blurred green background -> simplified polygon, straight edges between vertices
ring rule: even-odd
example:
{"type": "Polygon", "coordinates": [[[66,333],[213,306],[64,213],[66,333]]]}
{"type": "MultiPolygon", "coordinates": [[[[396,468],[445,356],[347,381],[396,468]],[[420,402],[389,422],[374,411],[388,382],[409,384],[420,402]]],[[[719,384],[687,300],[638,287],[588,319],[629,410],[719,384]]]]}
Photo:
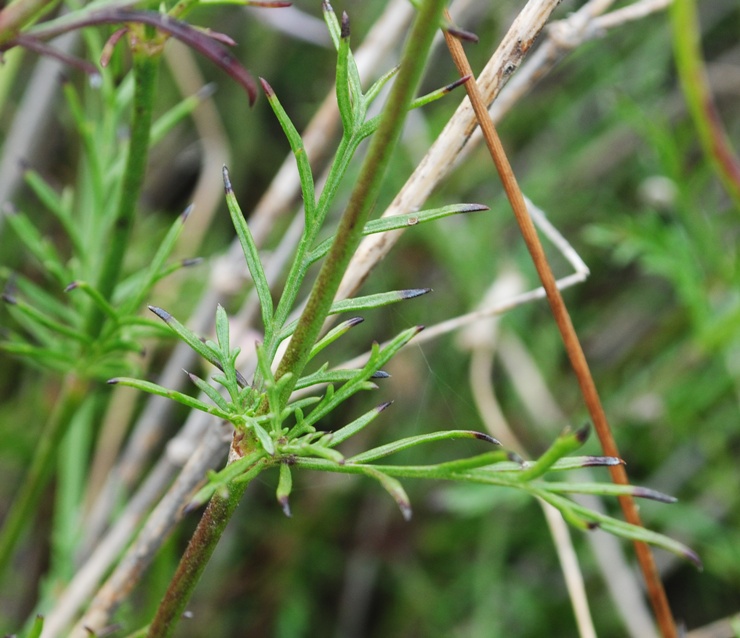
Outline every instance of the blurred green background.
{"type": "MultiPolygon", "coordinates": [[[[704,573],[659,551],[658,559],[675,616],[690,630],[740,611],[740,512],[736,453],[740,453],[740,276],[737,253],[740,218],[701,151],[677,81],[668,16],[662,11],[580,46],[507,114],[499,129],[524,192],[537,204],[589,265],[589,279],[564,293],[632,481],[678,496],[677,505],[643,504],[645,525],[688,543],[704,560],[704,573]]],[[[252,486],[208,569],[178,635],[223,637],[378,636],[573,636],[577,631],[550,535],[540,508],[522,495],[469,487],[406,483],[414,508],[413,521],[405,524],[391,500],[368,479],[295,474],[291,519],[285,518],[274,500],[272,475],[252,486]]],[[[430,205],[479,201],[493,210],[412,229],[376,270],[363,292],[430,286],[434,293],[371,315],[345,345],[331,348],[332,361],[340,361],[414,323],[432,324],[477,307],[496,277],[514,267],[533,288],[535,274],[486,151],[480,147],[435,191],[430,205]]],[[[387,399],[395,402],[367,433],[378,442],[449,427],[484,429],[469,385],[470,354],[454,335],[410,348],[389,366],[392,376],[375,395],[352,401],[337,423],[387,399]]],[[[248,69],[268,80],[301,131],[333,85],[334,51],[273,29],[251,11],[230,7],[197,9],[191,21],[231,34],[248,69]]],[[[588,418],[547,305],[541,301],[510,311],[499,322],[500,340],[525,349],[566,419],[538,427],[516,388],[516,370],[496,356],[491,371],[496,397],[512,429],[532,454],[540,453],[567,423],[579,425],[588,418]]],[[[218,84],[214,101],[227,138],[232,181],[245,214],[256,204],[289,150],[265,99],[249,110],[242,91],[204,60],[197,60],[205,80],[218,84]]],[[[57,380],[23,363],[0,354],[0,512],[5,510],[23,475],[57,380]]],[[[135,243],[148,255],[172,219],[189,203],[200,168],[201,145],[191,121],[187,119],[154,151],[135,243]]],[[[716,102],[731,139],[740,140],[740,4],[731,0],[700,1],[703,49],[716,102]]],[[[49,563],[50,494],[22,546],[24,571],[4,584],[0,601],[1,629],[8,631],[32,611],[41,573],[49,563]]],[[[231,241],[233,230],[222,204],[196,253],[209,259],[152,302],[185,318],[210,281],[209,266],[231,241]]],[[[380,204],[389,202],[454,110],[460,96],[455,94],[413,114],[380,204]]],[[[192,514],[168,544],[117,620],[129,630],[148,621],[198,517],[192,514]]],[[[78,147],[64,105],[55,109],[41,150],[28,159],[58,188],[73,180],[78,147]]],[[[599,637],[627,635],[584,534],[572,531],[599,637]]],[[[463,25],[480,35],[479,45],[465,45],[475,70],[481,69],[523,2],[507,1],[474,8],[463,25]]],[[[356,46],[383,9],[383,3],[350,0],[333,8],[350,13],[356,46]]],[[[35,270],[5,227],[0,235],[2,265],[33,275],[35,270]]],[[[429,90],[455,80],[455,70],[440,47],[431,62],[424,87],[429,90]]],[[[21,86],[16,86],[0,115],[0,134],[7,137],[16,120],[21,86]]],[[[54,241],[65,241],[32,197],[20,190],[13,200],[40,211],[36,221],[54,241]]],[[[160,112],[181,99],[168,69],[160,78],[160,112]]],[[[455,457],[466,443],[452,450],[432,449],[424,462],[455,457]]],[[[295,6],[320,19],[320,3],[297,0],[295,6]]],[[[565,1],[555,16],[563,18],[582,3],[565,1]]],[[[555,274],[568,273],[563,260],[552,251],[555,274]]],[[[267,247],[273,247],[286,225],[278,221],[267,247]]],[[[165,350],[156,353],[153,370],[166,358],[165,350]]],[[[599,453],[596,441],[588,442],[587,453],[599,453]]],[[[410,453],[402,461],[421,461],[410,453]]],[[[631,562],[631,547],[621,544],[631,562]]]]}

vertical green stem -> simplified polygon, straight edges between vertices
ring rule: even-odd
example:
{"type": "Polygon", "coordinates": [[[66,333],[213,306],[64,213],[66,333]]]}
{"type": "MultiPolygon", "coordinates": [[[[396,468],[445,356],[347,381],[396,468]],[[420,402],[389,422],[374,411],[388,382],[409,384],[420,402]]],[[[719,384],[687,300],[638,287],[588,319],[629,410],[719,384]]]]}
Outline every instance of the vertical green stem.
{"type": "MultiPolygon", "coordinates": [[[[130,139],[120,198],[113,223],[104,260],[97,283],[97,288],[104,298],[109,300],[118,281],[125,253],[128,246],[138,201],[144,177],[148,157],[150,132],[157,73],[159,62],[159,53],[153,53],[145,49],[135,52],[133,66],[135,85],[130,139]]],[[[103,323],[102,311],[93,305],[88,319],[87,330],[91,336],[99,336],[103,323]]]]}
{"type": "MultiPolygon", "coordinates": [[[[324,321],[350,259],[361,239],[363,227],[379,193],[381,183],[393,150],[398,140],[408,106],[417,88],[433,37],[440,20],[445,0],[426,0],[422,6],[407,41],[399,73],[384,110],[380,125],[372,140],[357,183],[341,221],[337,235],[325,263],[320,272],[286,354],[279,365],[278,378],[292,371],[296,380],[304,366],[324,321]]],[[[214,549],[246,488],[245,482],[230,486],[228,498],[215,495],[209,503],[181,561],[147,634],[147,638],[167,638],[171,635],[214,549]]],[[[264,460],[256,461],[250,472],[250,480],[264,468],[264,460]]],[[[282,400],[287,401],[295,382],[285,390],[282,400]]]]}
{"type": "Polygon", "coordinates": [[[55,463],[55,455],[60,441],[73,417],[87,394],[88,383],[70,374],[65,380],[54,411],[41,433],[31,466],[4,522],[0,536],[0,574],[4,571],[8,564],[14,548],[21,533],[35,513],[37,502],[42,490],[47,482],[55,463]]]}
{"type": "Polygon", "coordinates": [[[293,373],[292,381],[284,386],[280,402],[286,403],[300,374],[307,363],[311,349],[317,338],[350,260],[360,242],[364,226],[377,199],[385,172],[400,135],[409,105],[415,93],[424,68],[433,37],[441,18],[445,0],[426,0],[422,5],[406,43],[399,71],[382,114],[378,130],[373,136],[356,184],[341,220],[333,243],[314,285],[287,350],[278,367],[276,374],[278,380],[287,373],[293,373]]]}
{"type": "Polygon", "coordinates": [[[703,151],[713,166],[725,189],[734,202],[736,207],[740,209],[740,163],[722,123],[712,96],[702,57],[701,44],[701,34],[695,0],[674,0],[671,10],[673,33],[673,43],[676,65],[685,99],[694,122],[703,151]]]}

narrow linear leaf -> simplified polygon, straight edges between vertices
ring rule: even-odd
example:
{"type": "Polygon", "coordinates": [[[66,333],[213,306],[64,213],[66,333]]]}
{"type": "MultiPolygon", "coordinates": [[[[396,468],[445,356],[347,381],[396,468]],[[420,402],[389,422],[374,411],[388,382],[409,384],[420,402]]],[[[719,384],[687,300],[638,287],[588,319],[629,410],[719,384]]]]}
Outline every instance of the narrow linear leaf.
{"type": "Polygon", "coordinates": [[[185,371],[188,376],[198,389],[209,397],[213,403],[226,413],[230,411],[228,403],[220,393],[212,386],[204,380],[189,372],[185,371]]]}
{"type": "MultiPolygon", "coordinates": [[[[328,313],[330,315],[348,312],[354,312],[382,307],[388,305],[427,294],[433,290],[427,288],[421,289],[411,289],[394,291],[346,299],[332,304],[328,313]]],[[[297,320],[285,326],[281,333],[281,337],[285,338],[291,335],[298,324],[297,320]]]]}
{"type": "Polygon", "coordinates": [[[533,463],[518,475],[519,481],[529,481],[539,477],[546,473],[552,467],[555,462],[578,449],[584,444],[588,437],[590,431],[590,427],[588,424],[574,432],[567,428],[543,454],[533,463]]]}
{"type": "Polygon", "coordinates": [[[79,314],[69,305],[62,302],[43,288],[24,276],[11,272],[4,268],[0,268],[0,278],[8,280],[4,291],[12,297],[18,293],[41,312],[57,318],[62,322],[70,326],[81,325],[79,314]]]}
{"type": "Polygon", "coordinates": [[[309,356],[309,360],[313,359],[321,351],[345,334],[352,328],[364,321],[363,317],[354,317],[340,323],[332,329],[321,339],[315,344],[309,356]]]}
{"type": "Polygon", "coordinates": [[[194,94],[187,96],[153,122],[150,134],[150,145],[153,146],[162,140],[166,134],[172,130],[176,125],[194,112],[197,107],[205,101],[212,97],[216,90],[216,83],[211,83],[204,86],[194,94]]]}
{"type": "Polygon", "coordinates": [[[222,355],[223,359],[228,359],[230,352],[230,345],[229,322],[227,314],[225,310],[221,304],[218,304],[217,307],[215,323],[215,329],[218,343],[218,347],[222,355]]]}
{"type": "MultiPolygon", "coordinates": [[[[490,208],[480,204],[464,203],[400,215],[395,215],[372,220],[366,224],[363,230],[363,236],[406,228],[418,225],[453,215],[489,210],[490,208]]],[[[308,256],[308,263],[312,264],[325,256],[331,246],[332,238],[328,238],[320,243],[308,256]]]]}
{"type": "Polygon", "coordinates": [[[286,446],[285,451],[294,453],[300,456],[304,456],[309,455],[324,459],[338,465],[343,465],[345,462],[345,457],[337,451],[319,444],[304,443],[294,446],[286,446]]]}
{"type": "Polygon", "coordinates": [[[400,482],[396,479],[370,466],[364,466],[362,473],[379,481],[382,486],[391,496],[395,500],[401,511],[403,518],[407,521],[411,520],[412,514],[410,500],[400,482]]]}
{"type": "Polygon", "coordinates": [[[385,402],[367,412],[350,423],[335,431],[327,434],[320,440],[320,444],[329,447],[333,447],[353,436],[360,431],[370,423],[383,411],[393,403],[391,402],[385,402]]]}
{"type": "Polygon", "coordinates": [[[227,206],[251,275],[258,295],[262,319],[266,334],[270,331],[272,325],[273,311],[273,304],[269,286],[255,241],[234,194],[227,167],[225,165],[222,170],[227,206]]]}
{"type": "Polygon", "coordinates": [[[638,498],[644,498],[668,504],[674,503],[678,500],[676,498],[652,489],[639,486],[605,483],[555,482],[547,481],[540,486],[549,491],[559,493],[569,493],[590,494],[606,496],[614,496],[629,495],[638,498]]]}
{"type": "Polygon", "coordinates": [[[87,282],[83,281],[73,281],[64,288],[64,293],[70,293],[76,290],[79,290],[92,300],[96,307],[100,310],[115,323],[118,323],[119,317],[123,314],[118,311],[102,296],[98,290],[87,282]]]}
{"type": "Polygon", "coordinates": [[[694,551],[682,543],[663,535],[640,526],[636,526],[582,506],[564,497],[550,493],[538,492],[537,495],[560,510],[565,507],[571,510],[584,519],[590,521],[603,530],[629,540],[645,542],[664,549],[680,556],[692,562],[698,569],[702,569],[702,561],[694,551]]]}
{"type": "Polygon", "coordinates": [[[199,410],[225,420],[229,420],[230,414],[215,406],[210,405],[198,399],[174,390],[167,389],[154,383],[138,379],[127,377],[116,377],[107,381],[112,385],[121,385],[134,388],[152,394],[174,400],[190,408],[199,410]]]}
{"type": "Polygon", "coordinates": [[[341,36],[341,27],[332,6],[328,0],[322,0],[322,10],[325,23],[326,23],[329,34],[335,49],[338,50],[340,46],[341,36]]]}
{"type": "Polygon", "coordinates": [[[176,218],[163,239],[149,265],[145,270],[143,278],[131,296],[126,301],[122,303],[120,313],[131,314],[136,313],[153,287],[159,279],[166,260],[171,254],[189,216],[193,209],[192,203],[176,218]]]}
{"type": "Polygon", "coordinates": [[[275,452],[275,445],[273,440],[269,433],[257,422],[253,421],[247,426],[252,429],[263,448],[270,456],[274,456],[275,452]]]}
{"type": "MultiPolygon", "coordinates": [[[[409,104],[408,110],[413,110],[424,106],[443,97],[456,88],[464,84],[471,76],[464,76],[445,86],[430,93],[415,99],[409,104]]],[[[363,139],[373,134],[378,128],[380,121],[380,116],[375,116],[362,124],[356,131],[356,138],[363,139]]]]}
{"type": "Polygon", "coordinates": [[[46,272],[44,273],[52,276],[62,287],[73,278],[62,261],[52,243],[43,238],[31,221],[25,214],[10,210],[6,205],[6,212],[5,219],[21,241],[39,262],[46,272]]]}
{"type": "MultiPolygon", "coordinates": [[[[349,458],[347,462],[358,463],[367,463],[421,444],[444,440],[465,439],[475,439],[482,440],[495,445],[501,445],[498,441],[489,435],[475,431],[467,430],[448,430],[404,438],[382,446],[375,448],[349,458]]],[[[502,459],[497,457],[498,461],[502,459]]]]}
{"type": "Polygon", "coordinates": [[[147,306],[150,310],[169,326],[172,331],[176,334],[196,352],[212,364],[220,369],[222,368],[220,360],[217,352],[210,348],[195,334],[178,321],[168,312],[156,306],[147,306]]]}
{"type": "Polygon", "coordinates": [[[373,345],[370,357],[360,373],[354,378],[343,385],[339,390],[335,391],[332,385],[327,386],[324,398],[305,419],[306,425],[314,425],[322,418],[332,411],[343,402],[358,392],[369,388],[367,380],[384,365],[419,332],[423,330],[423,326],[418,326],[403,331],[381,349],[377,343],[373,345]]]}
{"type": "Polygon", "coordinates": [[[398,72],[400,67],[397,65],[382,75],[379,79],[374,82],[364,95],[366,109],[377,98],[383,88],[398,72]]]}
{"type": "Polygon", "coordinates": [[[54,333],[68,338],[80,343],[88,345],[92,342],[89,336],[77,328],[69,326],[41,312],[32,306],[22,300],[12,297],[7,294],[3,294],[2,299],[8,304],[9,310],[15,317],[16,320],[27,330],[32,333],[34,332],[33,324],[36,324],[54,333]]]}
{"type": "MultiPolygon", "coordinates": [[[[362,373],[362,370],[321,370],[313,374],[302,377],[296,384],[294,390],[299,390],[308,387],[325,384],[346,382],[351,380],[358,375],[362,373]]],[[[370,378],[375,379],[379,379],[390,378],[389,374],[380,370],[373,373],[370,378]]]]}
{"type": "Polygon", "coordinates": [[[336,74],[336,97],[342,125],[346,135],[351,135],[354,129],[363,122],[357,119],[352,99],[357,100],[358,96],[353,96],[349,78],[350,52],[348,20],[347,14],[343,12],[339,44],[337,53],[336,74]]]}
{"type": "Polygon", "coordinates": [[[24,342],[13,342],[5,341],[0,343],[0,350],[12,355],[26,357],[37,363],[42,364],[55,370],[70,370],[75,369],[75,364],[77,360],[73,352],[35,346],[24,342]]]}
{"type": "Polygon", "coordinates": [[[265,79],[259,78],[269,103],[279,122],[288,141],[296,161],[303,198],[303,202],[306,218],[306,228],[311,228],[315,220],[316,206],[314,178],[308,157],[300,135],[280,103],[273,89],[265,79]]]}

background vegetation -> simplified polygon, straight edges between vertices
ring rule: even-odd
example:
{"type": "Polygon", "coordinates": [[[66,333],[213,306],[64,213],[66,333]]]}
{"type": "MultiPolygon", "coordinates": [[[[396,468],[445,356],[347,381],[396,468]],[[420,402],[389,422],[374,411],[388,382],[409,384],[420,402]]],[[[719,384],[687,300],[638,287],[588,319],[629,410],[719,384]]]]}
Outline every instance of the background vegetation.
{"type": "MultiPolygon", "coordinates": [[[[506,114],[499,129],[523,189],[571,243],[591,270],[588,280],[564,293],[633,482],[676,495],[678,504],[643,503],[644,524],[690,545],[703,558],[704,572],[661,551],[656,552],[675,616],[691,630],[740,612],[740,519],[736,455],[740,447],[740,313],[737,208],[703,153],[676,75],[669,15],[659,12],[580,45],[506,114]]],[[[260,478],[250,488],[189,607],[193,616],[179,628],[181,636],[575,636],[575,624],[553,542],[540,508],[524,495],[474,487],[407,483],[415,514],[405,523],[386,494],[365,478],[302,473],[295,481],[288,520],[274,501],[274,484],[260,478]]],[[[143,301],[166,308],[194,329],[193,311],[207,290],[212,318],[217,301],[236,314],[243,300],[243,264],[224,255],[234,235],[222,196],[220,165],[227,163],[241,208],[249,217],[290,150],[265,98],[249,110],[244,92],[218,68],[179,49],[169,53],[156,87],[155,119],[209,82],[218,90],[153,146],[125,269],[130,273],[150,262],[166,231],[192,200],[196,205],[175,249],[177,258],[204,257],[203,263],[177,272],[143,301]]],[[[459,332],[409,348],[392,361],[380,393],[395,404],[366,434],[365,446],[450,427],[484,430],[496,408],[531,457],[540,454],[567,423],[579,425],[588,419],[546,303],[539,301],[513,309],[488,327],[484,346],[459,332]],[[491,376],[496,401],[484,416],[472,380],[491,376]]],[[[375,270],[362,293],[430,286],[434,294],[374,312],[332,353],[339,361],[416,323],[430,325],[478,307],[494,283],[515,272],[523,290],[537,286],[536,276],[484,148],[479,147],[435,190],[429,205],[469,201],[490,205],[491,210],[414,228],[375,270]]],[[[93,495],[119,450],[148,397],[127,390],[115,398],[102,426],[73,428],[57,450],[58,475],[24,534],[0,590],[0,631],[17,631],[36,609],[45,614],[82,559],[93,495]]],[[[239,42],[235,53],[250,70],[267,79],[301,132],[333,89],[336,54],[330,45],[317,3],[296,1],[301,16],[233,7],[197,7],[188,20],[226,33],[239,42]]],[[[57,95],[46,102],[33,81],[40,63],[27,52],[0,69],[5,180],[21,158],[57,190],[79,183],[84,150],[56,70],[39,83],[57,95]],[[13,132],[27,126],[40,135],[20,149],[11,145],[13,132]],[[40,120],[29,120],[34,102],[42,104],[40,120]]],[[[24,478],[59,387],[61,377],[0,352],[0,511],[6,511],[24,478]]],[[[729,0],[699,3],[703,48],[714,97],[730,139],[739,139],[738,60],[739,5],[729,0]]],[[[619,597],[639,589],[639,578],[617,583],[595,557],[607,534],[572,532],[599,636],[625,636],[619,597]]],[[[198,518],[188,515],[114,618],[123,635],[149,621],[198,518]]],[[[455,93],[411,114],[377,209],[390,202],[463,97],[455,93]]],[[[477,71],[488,59],[523,3],[511,1],[471,4],[454,15],[481,40],[465,47],[477,71]]],[[[0,199],[27,213],[41,233],[65,256],[71,250],[67,236],[28,186],[5,183],[0,199]]],[[[14,270],[43,283],[42,271],[6,222],[0,230],[4,282],[14,270]]],[[[362,42],[386,5],[351,1],[333,8],[351,15],[353,49],[362,42]]],[[[155,381],[175,344],[151,339],[145,360],[132,359],[142,375],[155,381]]],[[[457,79],[444,47],[438,47],[424,77],[425,92],[457,79]]],[[[82,73],[65,66],[63,82],[76,87],[90,109],[107,109],[82,73]]],[[[468,444],[457,441],[457,448],[407,453],[402,462],[425,463],[450,459],[468,444]]],[[[353,399],[336,424],[342,424],[380,402],[378,393],[353,399]]],[[[272,251],[290,222],[277,208],[264,245],[272,251]]],[[[187,415],[176,407],[158,422],[171,437],[187,415]]],[[[113,58],[111,76],[118,83],[130,64],[123,52],[113,58]]],[[[375,75],[396,63],[398,38],[375,75]]],[[[0,324],[12,331],[18,319],[0,307],[0,324]]],[[[583,3],[565,1],[554,16],[562,19],[583,3]]],[[[570,272],[563,259],[552,250],[557,275],[570,272]]],[[[621,542],[616,550],[632,563],[632,546],[621,542]]],[[[590,441],[586,451],[598,455],[598,442],[590,441]]]]}

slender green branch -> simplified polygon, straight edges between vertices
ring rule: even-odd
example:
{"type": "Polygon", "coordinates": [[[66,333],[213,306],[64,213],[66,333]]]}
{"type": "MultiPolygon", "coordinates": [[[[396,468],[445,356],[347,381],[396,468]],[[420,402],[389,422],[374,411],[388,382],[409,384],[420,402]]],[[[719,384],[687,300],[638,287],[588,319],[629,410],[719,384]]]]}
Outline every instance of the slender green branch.
{"type": "MultiPolygon", "coordinates": [[[[112,224],[107,250],[96,287],[105,299],[110,299],[114,289],[119,280],[123,261],[130,237],[148,158],[149,141],[159,56],[144,49],[134,53],[134,67],[135,86],[131,132],[124,176],[118,206],[112,224]]],[[[103,313],[98,307],[93,306],[88,317],[87,332],[92,336],[100,335],[103,324],[103,313]]]]}
{"type": "Polygon", "coordinates": [[[684,96],[686,100],[704,152],[713,166],[725,189],[734,202],[736,207],[740,208],[740,163],[722,123],[712,96],[702,58],[701,45],[701,35],[695,0],[674,0],[671,12],[673,27],[673,44],[677,68],[684,96]]]}
{"type": "Polygon", "coordinates": [[[276,376],[278,380],[287,373],[293,373],[293,382],[285,385],[280,402],[286,404],[294,385],[307,362],[351,257],[359,244],[365,224],[375,204],[388,163],[400,135],[406,112],[419,83],[432,39],[440,20],[444,4],[443,0],[428,0],[423,3],[406,44],[399,72],[384,109],[378,130],[373,138],[346,210],[340,222],[335,239],[317,278],[288,348],[277,369],[276,376]]]}

